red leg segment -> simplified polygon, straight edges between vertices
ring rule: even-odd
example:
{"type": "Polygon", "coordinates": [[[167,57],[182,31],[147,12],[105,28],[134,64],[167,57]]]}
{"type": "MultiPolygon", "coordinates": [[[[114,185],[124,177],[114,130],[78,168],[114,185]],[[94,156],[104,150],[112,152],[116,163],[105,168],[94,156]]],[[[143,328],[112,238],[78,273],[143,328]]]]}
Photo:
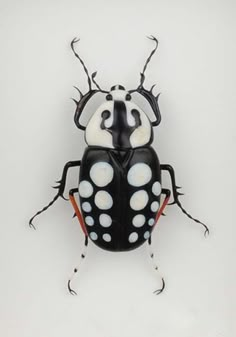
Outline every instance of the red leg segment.
{"type": "Polygon", "coordinates": [[[72,189],[71,191],[70,189],[69,196],[70,202],[71,202],[74,209],[76,215],[83,231],[86,237],[87,235],[88,237],[87,229],[86,231],[86,226],[85,226],[83,218],[76,201],[74,195],[74,194],[78,192],[78,189],[72,189]]]}

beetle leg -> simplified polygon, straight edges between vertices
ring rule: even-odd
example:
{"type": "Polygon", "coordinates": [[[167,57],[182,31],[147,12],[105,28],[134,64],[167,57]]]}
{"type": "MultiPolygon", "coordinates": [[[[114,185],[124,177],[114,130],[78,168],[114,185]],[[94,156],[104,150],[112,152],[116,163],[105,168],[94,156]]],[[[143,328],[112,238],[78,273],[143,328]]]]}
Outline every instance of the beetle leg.
{"type": "Polygon", "coordinates": [[[208,235],[209,233],[209,228],[203,223],[199,220],[191,216],[183,207],[180,201],[179,200],[179,196],[183,194],[176,191],[181,187],[176,186],[175,178],[175,174],[174,170],[172,166],[168,164],[162,164],[164,165],[159,165],[161,166],[161,170],[166,171],[170,174],[172,186],[173,196],[174,200],[172,204],[177,204],[177,205],[188,218],[189,216],[189,218],[197,223],[201,224],[205,229],[204,236],[208,235]]]}
{"type": "Polygon", "coordinates": [[[34,215],[29,221],[29,226],[32,228],[36,229],[33,223],[34,218],[40,214],[45,211],[51,206],[53,205],[56,200],[60,197],[61,197],[66,200],[67,200],[63,195],[64,193],[66,182],[67,173],[69,168],[73,167],[80,166],[81,162],[82,161],[71,161],[65,164],[62,175],[61,180],[60,180],[56,182],[60,185],[52,187],[58,189],[58,193],[55,196],[48,204],[48,205],[43,208],[34,215]]]}
{"type": "Polygon", "coordinates": [[[153,292],[154,294],[159,295],[164,290],[165,286],[165,282],[164,278],[160,275],[158,266],[157,265],[154,259],[154,255],[151,244],[151,235],[148,240],[149,255],[152,261],[153,267],[155,271],[156,272],[157,272],[162,281],[162,285],[161,288],[158,289],[153,292]]]}
{"type": "MultiPolygon", "coordinates": [[[[166,195],[164,201],[159,210],[156,216],[154,226],[155,226],[160,217],[163,213],[164,210],[168,203],[170,196],[170,190],[166,189],[162,189],[161,195],[162,194],[166,195]]],[[[151,244],[151,235],[148,240],[149,254],[152,260],[154,270],[159,273],[157,264],[155,263],[154,259],[154,255],[151,244]]],[[[162,286],[161,288],[154,291],[154,294],[158,295],[159,294],[163,291],[165,287],[165,283],[164,278],[159,275],[161,278],[162,282],[162,286]]]]}
{"type": "Polygon", "coordinates": [[[162,190],[161,194],[165,194],[165,198],[163,203],[160,208],[157,214],[155,219],[155,223],[154,226],[155,226],[161,215],[166,215],[163,212],[168,203],[170,196],[171,193],[170,190],[166,189],[162,189],[162,190]]]}
{"type": "Polygon", "coordinates": [[[75,214],[77,217],[83,231],[86,237],[88,234],[85,226],[84,221],[78,206],[76,200],[74,196],[75,193],[78,193],[78,188],[74,188],[69,191],[69,196],[70,202],[71,202],[75,212],[75,214]]]}
{"type": "Polygon", "coordinates": [[[71,287],[71,283],[74,278],[75,275],[78,271],[79,267],[81,263],[84,259],[86,255],[88,243],[88,237],[89,236],[85,235],[85,239],[83,252],[82,252],[81,256],[81,260],[79,266],[75,267],[73,271],[73,273],[70,279],[68,280],[67,287],[71,295],[77,295],[76,291],[74,291],[71,287]]]}

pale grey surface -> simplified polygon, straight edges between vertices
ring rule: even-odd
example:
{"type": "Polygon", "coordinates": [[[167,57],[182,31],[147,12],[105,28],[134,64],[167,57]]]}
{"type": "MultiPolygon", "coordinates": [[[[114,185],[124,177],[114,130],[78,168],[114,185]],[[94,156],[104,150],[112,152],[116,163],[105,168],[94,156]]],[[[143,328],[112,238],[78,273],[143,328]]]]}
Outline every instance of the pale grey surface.
{"type": "MultiPolygon", "coordinates": [[[[71,1],[43,1],[1,1],[0,10],[1,60],[0,64],[1,114],[1,207],[0,248],[1,269],[0,288],[0,335],[6,337],[62,337],[66,336],[101,337],[234,337],[236,332],[234,320],[235,314],[235,227],[234,221],[235,197],[235,106],[235,1],[229,1],[71,1]],[[211,236],[206,240],[200,227],[188,219],[175,207],[170,207],[153,236],[154,246],[160,269],[166,279],[167,289],[161,296],[155,297],[151,292],[157,288],[156,277],[147,258],[145,246],[130,253],[113,254],[100,250],[91,244],[77,282],[78,298],[67,295],[66,282],[79,258],[83,240],[81,231],[75,219],[71,219],[73,212],[69,203],[61,201],[35,221],[38,228],[36,232],[27,228],[27,221],[32,214],[52,198],[54,191],[49,187],[60,177],[64,163],[81,157],[84,146],[83,136],[73,123],[74,104],[69,98],[77,95],[71,85],[79,85],[84,92],[86,85],[86,79],[79,64],[70,52],[69,43],[74,36],[82,37],[78,47],[91,71],[99,70],[97,81],[105,88],[120,82],[130,89],[138,84],[140,71],[153,44],[144,37],[151,33],[160,39],[160,47],[147,73],[147,87],[158,82],[157,91],[161,91],[160,106],[163,120],[160,127],[155,130],[155,145],[162,163],[172,163],[176,170],[178,184],[184,187],[183,203],[189,211],[207,222],[211,229],[211,236]]],[[[77,170],[72,169],[67,188],[77,185],[77,170]]]]}

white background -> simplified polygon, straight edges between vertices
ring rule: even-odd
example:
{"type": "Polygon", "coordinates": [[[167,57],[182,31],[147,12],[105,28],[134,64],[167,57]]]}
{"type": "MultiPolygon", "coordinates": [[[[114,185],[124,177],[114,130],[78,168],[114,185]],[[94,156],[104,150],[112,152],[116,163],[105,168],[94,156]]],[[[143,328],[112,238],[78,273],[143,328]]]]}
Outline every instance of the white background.
{"type": "MultiPolygon", "coordinates": [[[[235,77],[235,28],[235,1],[124,1],[72,1],[1,1],[0,5],[0,34],[1,56],[0,68],[1,116],[1,153],[0,300],[0,335],[6,337],[62,337],[66,336],[101,337],[234,337],[236,332],[233,320],[235,316],[235,234],[235,178],[235,124],[236,120],[235,77]],[[166,280],[166,290],[160,297],[152,294],[159,282],[147,257],[146,245],[130,253],[111,253],[98,249],[92,243],[74,286],[80,294],[76,298],[69,295],[66,288],[67,280],[78,261],[83,241],[83,236],[69,203],[61,200],[35,221],[38,231],[30,230],[27,225],[28,219],[55,195],[50,186],[60,177],[64,163],[81,158],[85,145],[82,132],[73,124],[74,104],[69,98],[76,95],[72,85],[78,85],[82,91],[86,91],[86,78],[77,60],[73,57],[69,44],[73,37],[80,36],[81,40],[77,47],[91,72],[98,70],[97,80],[105,89],[119,82],[130,89],[137,87],[141,69],[153,45],[145,36],[154,34],[160,41],[159,49],[147,71],[147,87],[158,82],[156,92],[161,91],[160,105],[163,123],[155,130],[155,147],[162,163],[171,163],[176,170],[177,180],[186,194],[181,200],[186,208],[209,225],[212,234],[205,240],[201,227],[184,216],[176,206],[169,207],[153,235],[154,248],[160,269],[166,280]]],[[[79,172],[72,168],[67,189],[76,186],[79,172]]]]}

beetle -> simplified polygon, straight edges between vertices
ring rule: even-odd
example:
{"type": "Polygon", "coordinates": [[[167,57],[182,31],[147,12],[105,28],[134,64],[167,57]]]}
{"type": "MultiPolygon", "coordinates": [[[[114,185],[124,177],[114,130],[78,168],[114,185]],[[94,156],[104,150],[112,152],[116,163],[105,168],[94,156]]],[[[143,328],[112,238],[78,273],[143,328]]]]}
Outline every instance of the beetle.
{"type": "MultiPolygon", "coordinates": [[[[151,249],[151,241],[152,233],[157,222],[167,205],[176,204],[187,217],[203,226],[205,230],[204,235],[209,234],[209,229],[204,223],[193,217],[184,209],[179,199],[180,193],[180,187],[176,185],[174,168],[168,164],[160,164],[157,154],[151,145],[153,141],[153,128],[160,124],[161,116],[158,102],[159,96],[153,94],[153,85],[149,91],[144,87],[145,73],[148,65],[158,46],[158,40],[153,36],[149,36],[155,45],[147,59],[140,75],[140,83],[136,89],[127,90],[121,85],[115,85],[108,91],[102,89],[95,79],[97,72],[90,74],[84,62],[75,49],[75,44],[80,40],[76,38],[71,41],[71,49],[82,66],[87,78],[89,90],[85,95],[76,87],[81,98],[77,101],[73,99],[76,105],[74,120],[77,127],[85,133],[85,141],[87,145],[81,160],[67,162],[64,168],[61,179],[54,188],[58,189],[57,193],[51,202],[32,217],[29,222],[30,227],[35,228],[33,222],[34,218],[54,204],[59,197],[66,199],[64,195],[68,170],[73,167],[80,167],[79,180],[79,185],[69,191],[69,197],[85,237],[84,245],[85,249],[81,256],[84,260],[89,239],[98,246],[103,249],[116,252],[133,250],[147,242],[150,248],[150,256],[153,260],[154,255],[151,249]],[[86,126],[81,123],[81,117],[88,102],[98,93],[104,94],[104,101],[92,115],[86,126]],[[134,93],[141,95],[151,108],[154,115],[154,120],[150,119],[144,110],[140,108],[133,97],[134,93]],[[165,170],[171,178],[171,190],[162,186],[162,174],[165,170]],[[79,205],[74,197],[79,194],[79,205]],[[174,202],[169,203],[171,194],[174,202]],[[161,195],[165,197],[161,205],[161,195]]],[[[165,281],[161,277],[162,283],[161,288],[153,292],[158,295],[165,289],[165,281]]],[[[71,286],[72,277],[68,282],[68,288],[71,294],[75,295],[76,293],[71,286]]],[[[155,270],[159,271],[157,265],[153,261],[155,270]]],[[[74,268],[73,275],[77,273],[78,268],[74,268]]]]}

